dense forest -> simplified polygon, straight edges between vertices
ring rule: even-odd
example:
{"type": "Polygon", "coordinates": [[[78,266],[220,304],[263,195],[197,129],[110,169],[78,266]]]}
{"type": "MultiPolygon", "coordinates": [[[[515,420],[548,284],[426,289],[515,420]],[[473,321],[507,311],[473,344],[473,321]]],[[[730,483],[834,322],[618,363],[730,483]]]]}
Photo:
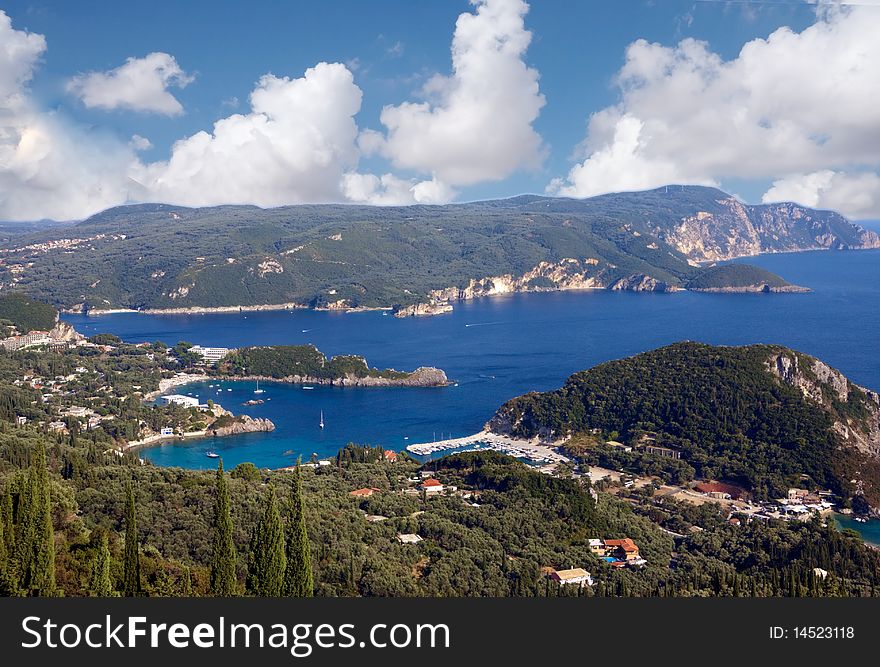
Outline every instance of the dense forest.
{"type": "Polygon", "coordinates": [[[7,336],[12,326],[18,333],[25,333],[35,330],[51,330],[55,325],[58,313],[55,308],[45,303],[33,300],[20,293],[13,293],[0,296],[0,337],[7,336]]]}
{"type": "Polygon", "coordinates": [[[751,265],[734,263],[710,267],[701,270],[686,282],[687,289],[696,290],[706,290],[732,288],[741,288],[755,286],[766,285],[771,288],[779,288],[790,287],[791,283],[779,276],[763,268],[751,265]]]}
{"type": "Polygon", "coordinates": [[[398,379],[406,378],[410,374],[389,369],[381,370],[369,367],[363,357],[351,355],[339,355],[329,359],[312,345],[249,347],[239,349],[226,356],[219,365],[219,371],[225,374],[244,376],[262,376],[274,378],[283,378],[296,376],[330,380],[347,376],[398,379]]]}
{"type": "Polygon", "coordinates": [[[861,480],[859,491],[876,503],[879,480],[877,460],[854,447],[845,446],[835,424],[847,424],[866,439],[878,438],[871,426],[871,416],[878,409],[863,390],[842,379],[847,392],[845,401],[831,386],[831,376],[821,381],[812,368],[828,369],[814,359],[779,346],[716,347],[695,343],[680,343],[625,359],[609,362],[571,376],[560,390],[525,395],[505,403],[490,422],[491,429],[524,437],[544,436],[553,438],[581,434],[611,434],[637,447],[646,442],[679,451],[682,459],[669,461],[686,478],[724,479],[744,485],[761,497],[774,497],[805,475],[818,487],[829,488],[847,498],[858,490],[850,482],[857,477],[861,480]],[[801,370],[789,383],[773,372],[771,361],[779,360],[801,370]],[[815,388],[818,398],[808,399],[802,386],[815,388]]]}
{"type": "Polygon", "coordinates": [[[492,453],[455,455],[432,464],[430,473],[447,483],[479,493],[471,499],[449,494],[431,497],[411,490],[410,479],[423,467],[401,455],[395,464],[373,455],[374,449],[350,446],[334,465],[271,473],[243,463],[229,473],[156,468],[131,457],[106,456],[97,449],[6,428],[0,435],[0,585],[6,595],[93,595],[200,596],[204,595],[383,596],[513,596],[583,595],[598,596],[869,596],[877,594],[880,556],[849,533],[813,522],[731,524],[717,506],[634,505],[601,492],[595,496],[582,480],[548,477],[509,457],[492,453]],[[649,564],[639,569],[614,569],[591,553],[587,541],[598,536],[632,538],[649,564]],[[596,580],[592,588],[559,587],[543,573],[548,568],[586,567],[596,580]],[[348,492],[364,486],[377,490],[370,498],[353,498],[348,492]],[[419,534],[419,544],[400,544],[397,534],[419,534]],[[683,531],[685,537],[675,538],[657,523],[683,531]],[[815,567],[828,574],[818,578],[815,567]]]}
{"type": "MultiPolygon", "coordinates": [[[[789,205],[745,206],[714,188],[673,186],[646,192],[611,194],[584,200],[530,196],[453,205],[394,207],[329,205],[289,206],[265,210],[245,205],[193,209],[167,205],[139,205],[114,208],[76,224],[18,237],[4,244],[8,251],[0,268],[0,288],[14,287],[58,306],[153,308],[205,307],[293,303],[315,307],[343,304],[348,307],[405,305],[424,301],[432,290],[466,286],[470,281],[498,275],[522,276],[543,262],[557,263],[569,257],[584,263],[579,278],[607,286],[630,276],[649,276],[670,286],[681,286],[697,271],[691,261],[813,247],[848,248],[880,245],[880,239],[833,213],[789,205]],[[682,229],[702,239],[696,246],[677,236],[682,229]],[[47,248],[45,243],[62,240],[64,246],[47,248]]],[[[534,287],[549,288],[542,277],[534,287]]]]}

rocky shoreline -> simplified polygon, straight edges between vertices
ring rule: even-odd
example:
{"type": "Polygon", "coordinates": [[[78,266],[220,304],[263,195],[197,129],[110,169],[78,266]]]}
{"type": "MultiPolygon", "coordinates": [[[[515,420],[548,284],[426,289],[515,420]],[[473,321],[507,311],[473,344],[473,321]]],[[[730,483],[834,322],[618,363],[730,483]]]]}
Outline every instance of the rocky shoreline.
{"type": "Polygon", "coordinates": [[[247,415],[239,415],[232,423],[226,426],[215,428],[210,427],[199,431],[192,431],[171,435],[152,434],[136,441],[129,441],[121,447],[121,451],[125,452],[144,447],[154,446],[166,442],[212,437],[222,437],[254,432],[270,432],[275,429],[275,425],[271,420],[263,418],[254,418],[247,415]]]}
{"type": "Polygon", "coordinates": [[[433,367],[420,367],[403,378],[388,378],[371,376],[359,377],[352,374],[337,378],[321,378],[305,375],[293,375],[280,378],[276,377],[259,375],[237,376],[204,376],[204,380],[212,380],[277,382],[287,384],[347,387],[389,387],[393,386],[408,387],[445,387],[451,384],[444,371],[433,367]]]}
{"type": "Polygon", "coordinates": [[[144,400],[154,400],[173,388],[196,382],[238,381],[276,382],[290,384],[348,387],[387,387],[391,386],[412,387],[442,387],[449,386],[451,382],[442,369],[431,367],[420,367],[401,378],[388,378],[371,376],[359,377],[351,374],[338,378],[321,378],[305,375],[301,376],[297,375],[282,377],[259,375],[233,376],[227,375],[186,373],[160,380],[158,389],[144,395],[144,400]]]}
{"type": "Polygon", "coordinates": [[[722,287],[692,288],[688,288],[688,291],[706,293],[808,293],[812,291],[810,288],[794,285],[774,286],[766,284],[761,284],[757,285],[722,287]]]}

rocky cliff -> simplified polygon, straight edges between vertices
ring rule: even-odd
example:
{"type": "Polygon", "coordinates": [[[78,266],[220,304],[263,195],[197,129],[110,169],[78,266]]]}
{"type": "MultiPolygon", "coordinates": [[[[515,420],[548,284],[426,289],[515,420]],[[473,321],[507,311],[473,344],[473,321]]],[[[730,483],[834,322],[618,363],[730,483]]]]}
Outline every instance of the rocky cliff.
{"type": "Polygon", "coordinates": [[[689,342],[675,344],[625,359],[609,362],[572,375],[558,391],[525,394],[502,405],[486,426],[493,432],[523,438],[562,439],[578,435],[618,433],[616,439],[631,444],[637,453],[644,434],[651,434],[652,441],[678,452],[679,461],[693,469],[693,475],[725,479],[751,489],[764,498],[777,498],[791,486],[807,485],[814,489],[830,488],[857,511],[870,511],[880,518],[880,395],[857,385],[819,359],[779,346],[716,347],[689,342]]]}
{"type": "Polygon", "coordinates": [[[659,238],[693,260],[701,262],[723,260],[772,252],[786,252],[825,249],[853,249],[880,248],[880,236],[874,232],[862,229],[835,212],[809,209],[792,203],[765,205],[745,205],[735,198],[717,191],[720,196],[706,208],[682,217],[677,223],[649,224],[651,231],[659,238]]]}
{"type": "Polygon", "coordinates": [[[230,423],[226,423],[221,426],[210,426],[207,430],[207,434],[220,437],[254,432],[269,432],[275,430],[275,425],[271,420],[263,418],[254,418],[247,415],[241,415],[234,418],[230,423]]]}
{"type": "Polygon", "coordinates": [[[565,258],[557,262],[541,262],[521,275],[505,274],[470,280],[465,287],[449,287],[429,292],[428,301],[394,310],[397,317],[440,314],[452,311],[454,302],[489,296],[518,293],[600,289],[670,292],[681,288],[646,274],[636,274],[620,277],[616,267],[595,258],[565,258]]]}
{"type": "Polygon", "coordinates": [[[839,371],[817,359],[794,353],[775,353],[767,359],[767,368],[783,382],[801,391],[804,397],[833,415],[833,429],[841,437],[843,446],[853,447],[862,453],[871,457],[880,457],[880,397],[877,393],[854,384],[839,371]],[[861,408],[857,412],[842,410],[841,406],[849,404],[853,398],[861,408]]]}

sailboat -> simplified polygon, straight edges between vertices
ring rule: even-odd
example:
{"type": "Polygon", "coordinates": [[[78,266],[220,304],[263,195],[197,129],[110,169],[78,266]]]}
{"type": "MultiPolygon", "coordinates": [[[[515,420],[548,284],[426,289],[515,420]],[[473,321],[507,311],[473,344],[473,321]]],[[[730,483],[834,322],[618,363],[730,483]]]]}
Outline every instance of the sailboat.
{"type": "Polygon", "coordinates": [[[259,387],[259,380],[257,380],[256,383],[256,388],[254,392],[256,394],[260,394],[264,393],[264,390],[261,390],[259,387]]]}
{"type": "Polygon", "coordinates": [[[323,411],[321,411],[320,416],[319,426],[322,430],[324,428],[325,424],[324,425],[323,415],[323,411]]]}
{"type": "Polygon", "coordinates": [[[207,453],[206,451],[206,456],[210,458],[219,458],[219,454],[213,451],[208,451],[207,453]]]}

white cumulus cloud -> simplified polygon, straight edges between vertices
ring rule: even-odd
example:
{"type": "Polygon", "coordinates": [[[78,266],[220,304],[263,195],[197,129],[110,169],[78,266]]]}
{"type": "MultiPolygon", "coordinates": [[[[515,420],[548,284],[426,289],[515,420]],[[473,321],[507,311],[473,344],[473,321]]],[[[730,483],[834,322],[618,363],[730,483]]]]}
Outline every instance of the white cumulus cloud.
{"type": "Polygon", "coordinates": [[[192,82],[193,77],[184,72],[174,57],[166,53],[154,52],[142,58],[128,58],[123,65],[105,72],[92,72],[75,76],[67,83],[67,90],[79,98],[86,107],[109,110],[124,109],[174,116],[183,113],[183,105],[168,91],[169,87],[182,88],[192,82]]]}
{"type": "Polygon", "coordinates": [[[378,176],[367,173],[350,172],[344,175],[343,186],[343,193],[350,202],[378,205],[434,204],[445,203],[453,199],[456,192],[445,184],[434,179],[430,180],[404,179],[389,173],[378,176]]]}
{"type": "Polygon", "coordinates": [[[475,13],[462,13],[457,20],[452,45],[452,75],[432,77],[422,91],[425,100],[384,107],[379,119],[386,129],[385,135],[369,129],[361,137],[363,149],[384,155],[396,167],[430,175],[423,188],[439,194],[448,193],[450,188],[503,179],[518,169],[538,166],[542,158],[542,140],[532,126],[545,102],[538,85],[539,72],[525,64],[524,57],[532,36],[523,23],[529,6],[521,0],[471,0],[475,13]]]}
{"type": "MultiPolygon", "coordinates": [[[[798,176],[827,170],[850,172],[875,171],[880,165],[880,107],[871,101],[880,99],[880,77],[876,71],[880,56],[880,11],[859,5],[845,8],[836,3],[823,5],[815,23],[799,33],[783,26],[765,39],[756,39],[745,44],[736,58],[725,61],[704,42],[686,38],[673,48],[639,39],[627,48],[625,62],[615,79],[621,95],[618,103],[592,114],[582,147],[583,158],[565,178],[553,180],[548,190],[567,196],[588,196],[610,191],[650,188],[671,182],[716,183],[726,178],[798,180],[798,176]]],[[[844,204],[840,208],[850,215],[862,215],[863,209],[844,204]]],[[[839,178],[831,181],[832,189],[852,180],[839,178]]]]}
{"type": "Polygon", "coordinates": [[[126,175],[135,158],[132,148],[110,136],[68,123],[56,114],[39,110],[31,100],[27,86],[46,47],[44,36],[14,29],[8,16],[0,10],[0,220],[17,220],[51,218],[63,220],[75,219],[144,194],[126,175]]]}
{"type": "Polygon", "coordinates": [[[805,174],[794,174],[773,182],[772,186],[762,197],[764,204],[782,201],[794,201],[806,206],[823,209],[846,211],[854,218],[863,219],[880,217],[880,175],[872,172],[852,173],[823,170],[805,174]]]}
{"type": "Polygon", "coordinates": [[[304,202],[340,201],[343,174],[356,164],[359,156],[356,144],[358,129],[353,116],[360,110],[362,92],[354,83],[351,72],[342,64],[319,63],[298,79],[264,75],[250,95],[251,111],[245,114],[234,114],[215,122],[212,133],[203,131],[175,142],[168,160],[148,164],[139,169],[136,178],[155,199],[184,205],[203,206],[225,203],[248,203],[267,206],[304,202]]]}

